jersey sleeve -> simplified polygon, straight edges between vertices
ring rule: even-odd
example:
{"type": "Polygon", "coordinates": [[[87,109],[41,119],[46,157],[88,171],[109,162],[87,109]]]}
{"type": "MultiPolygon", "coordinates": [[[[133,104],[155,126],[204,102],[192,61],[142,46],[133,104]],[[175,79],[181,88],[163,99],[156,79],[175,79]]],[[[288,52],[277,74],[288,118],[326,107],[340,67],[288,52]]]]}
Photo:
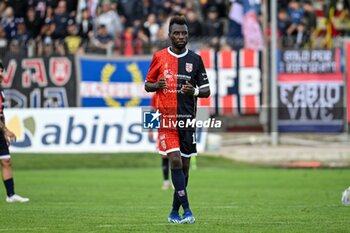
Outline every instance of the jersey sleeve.
{"type": "Polygon", "coordinates": [[[148,73],[146,77],[146,82],[153,83],[158,81],[159,65],[158,58],[155,53],[152,59],[150,67],[148,73]]]}
{"type": "Polygon", "coordinates": [[[209,82],[205,68],[201,57],[199,57],[198,71],[197,76],[197,85],[200,89],[201,88],[209,86],[209,82]]]}

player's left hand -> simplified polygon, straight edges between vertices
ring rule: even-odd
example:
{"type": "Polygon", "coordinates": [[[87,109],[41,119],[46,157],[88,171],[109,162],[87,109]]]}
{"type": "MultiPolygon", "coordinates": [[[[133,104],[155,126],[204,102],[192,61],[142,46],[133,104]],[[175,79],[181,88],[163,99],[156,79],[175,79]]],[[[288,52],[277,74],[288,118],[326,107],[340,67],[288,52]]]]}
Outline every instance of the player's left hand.
{"type": "Polygon", "coordinates": [[[181,90],[180,90],[182,94],[193,95],[195,91],[195,89],[191,84],[190,82],[186,81],[186,84],[182,86],[181,90]]]}
{"type": "Polygon", "coordinates": [[[11,143],[16,141],[16,136],[13,132],[8,129],[5,129],[4,131],[4,135],[7,143],[9,146],[11,143]]]}

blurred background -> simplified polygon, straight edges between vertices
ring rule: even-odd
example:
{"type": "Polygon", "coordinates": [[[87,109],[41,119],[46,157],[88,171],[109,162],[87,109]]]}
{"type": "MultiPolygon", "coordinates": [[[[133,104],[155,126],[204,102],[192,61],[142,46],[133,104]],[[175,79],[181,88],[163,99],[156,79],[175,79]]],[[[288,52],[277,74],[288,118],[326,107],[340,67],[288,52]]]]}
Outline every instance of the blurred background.
{"type": "Polygon", "coordinates": [[[155,151],[155,143],[142,128],[142,109],[149,107],[152,96],[144,91],[143,84],[154,52],[168,46],[168,26],[170,18],[175,15],[183,15],[187,18],[190,37],[188,47],[202,56],[210,81],[212,93],[211,98],[199,100],[199,106],[209,110],[209,115],[223,121],[223,127],[215,132],[201,131],[197,134],[199,150],[244,160],[260,161],[262,157],[278,163],[315,160],[341,166],[349,164],[349,141],[348,137],[350,117],[349,110],[350,99],[349,88],[350,77],[347,71],[350,44],[347,38],[350,31],[350,0],[314,0],[280,0],[276,2],[263,0],[57,0],[0,0],[0,57],[6,69],[2,85],[5,91],[7,108],[7,125],[17,133],[18,141],[11,147],[14,152],[132,152],[155,151]],[[259,155],[257,148],[263,148],[264,156],[259,155]],[[269,145],[280,145],[277,151],[269,145]],[[277,32],[276,37],[272,26],[276,25],[277,32]]]}

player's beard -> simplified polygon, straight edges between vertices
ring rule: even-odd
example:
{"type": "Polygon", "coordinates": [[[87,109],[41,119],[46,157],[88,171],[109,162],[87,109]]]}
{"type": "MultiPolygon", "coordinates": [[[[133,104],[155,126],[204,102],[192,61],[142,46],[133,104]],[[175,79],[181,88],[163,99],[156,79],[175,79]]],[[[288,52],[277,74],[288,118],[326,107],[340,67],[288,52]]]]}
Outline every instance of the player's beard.
{"type": "Polygon", "coordinates": [[[177,50],[182,50],[186,47],[187,43],[188,42],[183,42],[185,43],[174,43],[173,47],[174,46],[177,50]]]}

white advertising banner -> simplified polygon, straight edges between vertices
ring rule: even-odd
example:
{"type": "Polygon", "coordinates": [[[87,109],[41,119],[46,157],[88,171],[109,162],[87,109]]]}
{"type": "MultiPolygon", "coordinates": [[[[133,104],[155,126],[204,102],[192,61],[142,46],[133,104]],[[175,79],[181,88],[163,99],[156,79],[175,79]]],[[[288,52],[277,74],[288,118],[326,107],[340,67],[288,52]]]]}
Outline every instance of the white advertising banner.
{"type": "MultiPolygon", "coordinates": [[[[156,152],[156,143],[149,137],[149,133],[143,130],[143,115],[141,106],[133,108],[61,108],[39,109],[5,109],[6,123],[9,128],[17,135],[17,141],[10,146],[11,152],[26,152],[30,153],[34,152],[51,153],[99,153],[106,152],[110,153],[119,152],[156,152]]],[[[204,151],[207,132],[201,132],[197,134],[197,148],[199,152],[204,151]]]]}

